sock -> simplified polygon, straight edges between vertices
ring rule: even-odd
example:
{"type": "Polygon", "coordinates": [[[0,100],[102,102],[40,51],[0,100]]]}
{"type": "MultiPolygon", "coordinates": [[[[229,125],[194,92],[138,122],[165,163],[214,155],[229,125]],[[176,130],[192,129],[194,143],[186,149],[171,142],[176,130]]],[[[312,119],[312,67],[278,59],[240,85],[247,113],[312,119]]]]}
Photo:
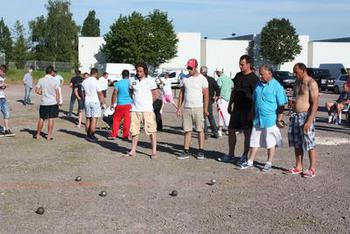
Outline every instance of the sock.
{"type": "Polygon", "coordinates": [[[253,161],[252,160],[248,160],[248,162],[247,162],[249,166],[252,166],[253,165],[253,161]]]}
{"type": "Polygon", "coordinates": [[[271,167],[272,163],[271,162],[267,161],[266,164],[269,164],[271,167]]]}

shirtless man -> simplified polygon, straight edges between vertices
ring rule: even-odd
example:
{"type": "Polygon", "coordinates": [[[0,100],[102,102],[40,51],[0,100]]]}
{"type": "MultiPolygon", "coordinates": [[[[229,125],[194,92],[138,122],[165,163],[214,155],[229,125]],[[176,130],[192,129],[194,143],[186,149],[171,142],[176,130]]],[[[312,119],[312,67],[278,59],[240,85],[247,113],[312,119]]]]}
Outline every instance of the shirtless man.
{"type": "Polygon", "coordinates": [[[314,119],[315,119],[318,107],[318,83],[307,74],[305,64],[301,63],[297,63],[294,67],[293,70],[296,75],[297,80],[295,84],[295,92],[294,90],[295,104],[291,106],[293,107],[293,112],[290,119],[290,126],[288,132],[289,145],[295,148],[296,166],[288,171],[287,174],[296,175],[302,175],[307,178],[313,178],[316,174],[316,161],[315,138],[315,134],[314,119]],[[303,159],[304,151],[308,152],[310,163],[309,169],[305,172],[303,172],[303,159]]]}

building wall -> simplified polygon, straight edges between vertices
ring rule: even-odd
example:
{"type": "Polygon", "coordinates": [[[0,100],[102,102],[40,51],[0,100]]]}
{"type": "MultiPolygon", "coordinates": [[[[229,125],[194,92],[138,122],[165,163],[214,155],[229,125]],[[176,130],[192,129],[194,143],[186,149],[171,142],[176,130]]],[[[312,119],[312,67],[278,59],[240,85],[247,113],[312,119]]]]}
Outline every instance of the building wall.
{"type": "Polygon", "coordinates": [[[80,66],[80,70],[83,72],[89,72],[90,68],[94,67],[96,63],[105,63],[105,59],[103,55],[99,52],[101,47],[105,44],[103,37],[79,37],[78,50],[78,54],[80,66]]]}
{"type": "Polygon", "coordinates": [[[305,35],[300,35],[299,38],[299,44],[302,48],[302,50],[300,54],[296,56],[294,60],[292,62],[288,62],[282,65],[281,64],[280,70],[293,72],[293,69],[294,65],[299,62],[301,62],[305,64],[306,66],[310,66],[309,63],[309,36],[305,35]]]}
{"type": "Polygon", "coordinates": [[[204,39],[201,40],[202,48],[201,52],[203,57],[205,54],[205,61],[203,65],[207,66],[209,71],[208,74],[212,75],[217,67],[220,67],[224,69],[224,73],[229,76],[234,77],[237,72],[239,72],[239,60],[240,56],[247,53],[247,49],[249,45],[249,40],[214,40],[204,39]]]}
{"type": "Polygon", "coordinates": [[[178,42],[177,47],[177,53],[176,57],[172,59],[168,62],[161,65],[160,64],[160,69],[164,68],[165,69],[169,69],[173,68],[178,69],[185,68],[186,64],[189,59],[194,58],[198,60],[199,66],[201,63],[201,44],[200,42],[201,38],[201,34],[199,33],[177,33],[178,42]]]}
{"type": "Polygon", "coordinates": [[[311,42],[309,53],[310,57],[309,61],[310,61],[309,67],[318,67],[322,63],[339,63],[343,64],[346,68],[350,66],[350,43],[334,42],[311,42]]]}

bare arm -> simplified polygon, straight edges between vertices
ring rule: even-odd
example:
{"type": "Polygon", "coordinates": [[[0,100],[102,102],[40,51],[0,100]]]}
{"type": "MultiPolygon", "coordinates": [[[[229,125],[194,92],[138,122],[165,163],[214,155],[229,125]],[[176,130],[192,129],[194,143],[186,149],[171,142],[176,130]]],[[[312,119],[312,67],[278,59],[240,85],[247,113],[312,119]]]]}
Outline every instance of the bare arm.
{"type": "Polygon", "coordinates": [[[78,93],[78,88],[74,88],[74,93],[77,99],[80,100],[81,100],[81,98],[78,93]]]}
{"type": "Polygon", "coordinates": [[[58,88],[56,90],[56,99],[58,105],[60,102],[60,92],[58,88]]]}
{"type": "Polygon", "coordinates": [[[208,113],[209,97],[209,90],[208,88],[204,88],[202,92],[203,92],[204,104],[204,113],[206,116],[210,114],[208,113]]]}
{"type": "Polygon", "coordinates": [[[114,105],[114,102],[115,104],[117,100],[116,99],[118,91],[118,89],[114,89],[111,99],[111,107],[115,106],[114,105]]]}
{"type": "Polygon", "coordinates": [[[98,94],[99,100],[101,104],[101,105],[105,104],[105,102],[103,94],[101,91],[98,91],[98,94]]]}
{"type": "Polygon", "coordinates": [[[178,101],[177,111],[176,112],[178,116],[181,116],[181,110],[184,98],[184,87],[181,87],[180,89],[178,101]]]}
{"type": "Polygon", "coordinates": [[[42,91],[39,87],[35,87],[35,93],[39,95],[42,95],[42,91]]]}
{"type": "Polygon", "coordinates": [[[310,98],[309,96],[310,102],[310,107],[308,112],[308,116],[307,120],[304,125],[304,131],[307,132],[310,128],[316,116],[318,108],[318,100],[319,96],[318,85],[313,79],[311,79],[309,85],[309,92],[310,98]]]}

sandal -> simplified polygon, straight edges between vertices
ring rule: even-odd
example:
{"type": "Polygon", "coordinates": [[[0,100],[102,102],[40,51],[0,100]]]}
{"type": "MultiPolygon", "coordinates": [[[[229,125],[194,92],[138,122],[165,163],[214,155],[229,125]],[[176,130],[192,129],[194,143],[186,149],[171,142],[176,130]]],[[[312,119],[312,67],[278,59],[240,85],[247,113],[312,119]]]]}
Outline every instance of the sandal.
{"type": "Polygon", "coordinates": [[[130,153],[127,153],[122,156],[123,157],[134,157],[134,155],[130,153]]]}
{"type": "Polygon", "coordinates": [[[151,157],[151,159],[157,159],[159,157],[155,154],[152,154],[151,157]]]}

